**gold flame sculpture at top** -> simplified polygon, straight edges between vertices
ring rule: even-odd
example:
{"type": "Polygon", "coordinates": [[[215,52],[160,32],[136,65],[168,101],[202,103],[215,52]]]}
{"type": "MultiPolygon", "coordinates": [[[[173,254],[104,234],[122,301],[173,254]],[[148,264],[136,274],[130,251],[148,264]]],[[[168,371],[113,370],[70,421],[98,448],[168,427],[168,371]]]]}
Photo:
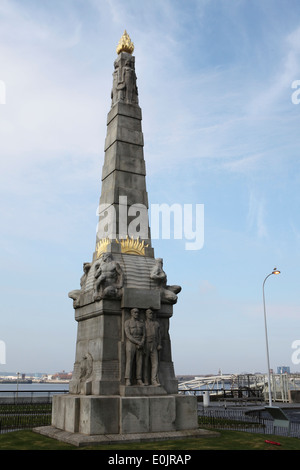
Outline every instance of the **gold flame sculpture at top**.
{"type": "Polygon", "coordinates": [[[116,50],[118,55],[119,54],[122,52],[126,52],[132,54],[134,50],[134,45],[130,38],[128,34],[125,29],[124,33],[119,42],[116,50]]]}

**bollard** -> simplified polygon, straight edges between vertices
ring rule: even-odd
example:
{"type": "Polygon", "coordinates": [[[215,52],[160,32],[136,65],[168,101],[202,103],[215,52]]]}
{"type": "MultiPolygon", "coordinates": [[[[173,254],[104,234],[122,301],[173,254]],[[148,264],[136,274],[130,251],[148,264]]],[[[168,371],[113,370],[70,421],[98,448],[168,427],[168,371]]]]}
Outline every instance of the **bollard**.
{"type": "Polygon", "coordinates": [[[204,392],[203,393],[203,405],[204,407],[208,407],[210,403],[210,398],[209,393],[210,392],[206,391],[204,392]]]}

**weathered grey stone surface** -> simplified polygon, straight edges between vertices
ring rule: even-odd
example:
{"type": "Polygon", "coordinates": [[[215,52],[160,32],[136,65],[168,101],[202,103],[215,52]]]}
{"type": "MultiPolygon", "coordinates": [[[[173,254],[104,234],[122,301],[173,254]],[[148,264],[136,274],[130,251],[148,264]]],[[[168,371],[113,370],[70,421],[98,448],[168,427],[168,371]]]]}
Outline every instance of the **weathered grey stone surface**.
{"type": "MultiPolygon", "coordinates": [[[[115,396],[57,395],[53,397],[53,411],[52,424],[55,428],[75,433],[79,433],[87,435],[118,434],[152,433],[183,430],[194,430],[198,429],[197,420],[197,397],[165,394],[150,396],[142,395],[136,396],[115,396]]],[[[146,391],[148,387],[139,387],[146,391]]],[[[127,391],[132,387],[126,387],[127,391]]]]}
{"type": "MultiPolygon", "coordinates": [[[[125,308],[131,308],[136,307],[145,309],[145,305],[153,308],[157,310],[160,308],[160,295],[159,291],[151,289],[147,289],[134,287],[128,287],[124,289],[122,301],[122,306],[125,308]]],[[[138,280],[141,281],[141,278],[138,280]]]]}
{"type": "Polygon", "coordinates": [[[146,172],[145,163],[143,155],[143,146],[132,145],[125,142],[118,141],[113,145],[108,148],[105,153],[105,158],[103,167],[102,172],[102,178],[103,180],[109,175],[116,170],[139,175],[145,176],[146,172]]]}
{"type": "Polygon", "coordinates": [[[120,396],[131,397],[137,396],[141,397],[154,396],[162,396],[167,394],[167,392],[164,387],[160,386],[131,386],[121,385],[120,388],[120,396]]]}
{"type": "Polygon", "coordinates": [[[115,434],[119,432],[119,401],[117,397],[101,397],[100,399],[96,396],[91,397],[89,396],[80,397],[79,423],[78,431],[83,434],[91,435],[104,434],[106,433],[115,434]]]}
{"type": "Polygon", "coordinates": [[[197,420],[198,422],[197,413],[197,404],[195,404],[194,396],[176,395],[176,430],[192,429],[197,428],[197,420]]]}
{"type": "Polygon", "coordinates": [[[129,434],[135,432],[140,433],[144,433],[149,432],[150,410],[148,397],[122,397],[121,401],[120,412],[120,434],[129,434]]]}

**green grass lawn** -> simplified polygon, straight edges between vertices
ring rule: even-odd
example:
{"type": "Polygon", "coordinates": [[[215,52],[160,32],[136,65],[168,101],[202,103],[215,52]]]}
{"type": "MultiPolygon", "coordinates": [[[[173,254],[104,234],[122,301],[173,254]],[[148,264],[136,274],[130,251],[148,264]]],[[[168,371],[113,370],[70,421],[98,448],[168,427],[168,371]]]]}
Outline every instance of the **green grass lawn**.
{"type": "Polygon", "coordinates": [[[78,448],[41,435],[29,430],[23,430],[0,435],[0,450],[99,450],[97,451],[106,450],[114,451],[123,450],[140,450],[171,451],[214,450],[272,450],[276,451],[285,450],[300,450],[300,439],[296,438],[283,437],[243,432],[229,431],[220,430],[220,436],[218,437],[163,441],[152,443],[138,443],[118,445],[104,445],[78,448]],[[280,442],[280,446],[266,443],[265,440],[280,442]]]}

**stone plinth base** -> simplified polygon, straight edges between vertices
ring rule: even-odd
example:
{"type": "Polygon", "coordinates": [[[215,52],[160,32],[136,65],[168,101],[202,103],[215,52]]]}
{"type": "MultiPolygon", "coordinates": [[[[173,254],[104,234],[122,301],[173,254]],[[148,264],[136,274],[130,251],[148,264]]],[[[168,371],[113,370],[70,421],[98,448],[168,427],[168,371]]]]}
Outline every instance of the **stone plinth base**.
{"type": "Polygon", "coordinates": [[[197,414],[197,399],[193,396],[176,395],[144,396],[98,396],[92,395],[88,396],[67,394],[69,395],[57,395],[53,397],[52,412],[52,426],[65,432],[87,435],[109,435],[114,434],[118,435],[154,433],[194,430],[198,429],[197,414]]]}
{"type": "Polygon", "coordinates": [[[97,435],[89,436],[77,433],[72,433],[58,429],[52,426],[46,426],[44,427],[34,428],[33,431],[42,435],[79,447],[101,445],[121,444],[145,442],[155,442],[165,440],[170,440],[192,438],[214,438],[219,436],[218,432],[200,429],[192,430],[149,433],[139,434],[115,434],[97,435]]]}

